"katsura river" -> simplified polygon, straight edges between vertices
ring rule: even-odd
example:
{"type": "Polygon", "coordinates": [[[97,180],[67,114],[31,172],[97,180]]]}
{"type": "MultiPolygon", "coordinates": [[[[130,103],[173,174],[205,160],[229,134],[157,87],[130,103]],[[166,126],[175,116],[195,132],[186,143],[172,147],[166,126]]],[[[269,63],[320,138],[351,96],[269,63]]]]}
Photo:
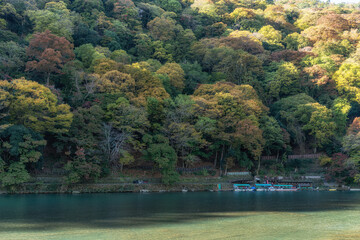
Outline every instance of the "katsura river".
{"type": "Polygon", "coordinates": [[[360,239],[360,192],[205,192],[189,193],[162,193],[140,194],[133,193],[113,194],[44,195],[0,195],[0,239],[8,240],[17,239],[51,240],[56,239],[66,240],[79,239],[84,240],[139,239],[143,240],[154,239],[265,239],[290,239],[360,239]]]}

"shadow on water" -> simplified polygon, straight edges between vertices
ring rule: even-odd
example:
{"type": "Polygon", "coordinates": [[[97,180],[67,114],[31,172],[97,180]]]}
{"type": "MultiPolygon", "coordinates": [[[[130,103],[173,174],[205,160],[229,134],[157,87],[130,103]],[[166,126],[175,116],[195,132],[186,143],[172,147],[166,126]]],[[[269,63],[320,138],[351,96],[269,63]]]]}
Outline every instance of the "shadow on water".
{"type": "Polygon", "coordinates": [[[245,218],[261,212],[298,212],[325,211],[360,210],[360,193],[346,192],[342,193],[324,192],[290,192],[246,193],[222,192],[216,193],[200,192],[198,193],[124,194],[92,194],[70,195],[8,195],[0,196],[0,232],[25,231],[36,231],[83,226],[94,228],[133,228],[163,224],[180,223],[203,219],[241,217],[245,218]]]}

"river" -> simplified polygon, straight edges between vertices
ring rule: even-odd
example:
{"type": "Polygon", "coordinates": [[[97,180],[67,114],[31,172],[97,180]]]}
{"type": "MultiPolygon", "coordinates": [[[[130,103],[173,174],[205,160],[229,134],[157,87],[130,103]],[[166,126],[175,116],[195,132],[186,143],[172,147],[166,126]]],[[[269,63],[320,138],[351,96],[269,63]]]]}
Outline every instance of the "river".
{"type": "Polygon", "coordinates": [[[46,195],[0,195],[0,239],[13,240],[32,239],[41,240],[64,239],[68,240],[79,239],[83,240],[118,239],[124,240],[129,239],[262,239],[360,239],[360,193],[354,192],[194,192],[185,193],[159,193],[139,194],[133,193],[111,194],[46,195]]]}

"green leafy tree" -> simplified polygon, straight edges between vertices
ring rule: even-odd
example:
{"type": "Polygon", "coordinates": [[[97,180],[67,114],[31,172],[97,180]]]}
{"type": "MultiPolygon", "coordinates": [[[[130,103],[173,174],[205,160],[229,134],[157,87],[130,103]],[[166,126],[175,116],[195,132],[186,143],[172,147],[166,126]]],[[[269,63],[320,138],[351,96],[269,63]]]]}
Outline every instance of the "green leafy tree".
{"type": "Polygon", "coordinates": [[[338,90],[340,94],[341,94],[348,99],[360,103],[360,90],[359,86],[360,82],[360,64],[356,63],[343,63],[339,69],[334,75],[333,77],[336,83],[337,90],[338,90]]]}
{"type": "Polygon", "coordinates": [[[175,96],[178,94],[182,93],[182,92],[184,88],[185,74],[183,70],[179,64],[175,63],[167,63],[159,69],[156,73],[159,74],[165,75],[168,77],[169,81],[170,88],[169,91],[170,95],[175,96]]]}
{"type": "Polygon", "coordinates": [[[295,94],[300,92],[300,73],[296,66],[292,63],[288,62],[280,62],[282,63],[276,64],[277,70],[273,72],[268,73],[266,78],[267,84],[268,92],[270,96],[278,99],[286,96],[295,94]]]}
{"type": "Polygon", "coordinates": [[[176,152],[169,144],[169,140],[162,135],[156,135],[152,136],[148,135],[143,136],[143,140],[147,145],[147,149],[143,152],[145,158],[151,161],[153,161],[160,170],[162,177],[162,182],[167,185],[171,185],[179,180],[179,175],[175,169],[177,161],[177,157],[176,152]]]}
{"type": "Polygon", "coordinates": [[[101,171],[100,166],[97,164],[90,161],[86,159],[86,155],[84,149],[82,148],[78,148],[73,159],[72,160],[67,162],[64,168],[69,172],[65,178],[65,180],[68,184],[72,184],[80,182],[87,182],[95,180],[100,177],[101,171]]]}
{"type": "Polygon", "coordinates": [[[0,42],[0,56],[1,61],[0,70],[0,77],[1,75],[3,80],[10,77],[8,76],[15,77],[20,74],[21,71],[24,70],[25,63],[25,50],[22,46],[15,42],[11,41],[8,42],[0,42]]]}
{"type": "Polygon", "coordinates": [[[69,9],[67,9],[67,5],[62,1],[57,2],[50,2],[46,3],[44,10],[30,10],[26,13],[32,21],[33,21],[35,25],[34,30],[37,32],[43,32],[47,30],[51,31],[51,32],[60,37],[64,37],[69,40],[72,40],[73,28],[74,24],[73,23],[71,14],[69,9]]]}
{"type": "Polygon", "coordinates": [[[265,116],[260,119],[260,127],[263,131],[263,137],[265,140],[264,150],[266,154],[270,155],[274,153],[279,157],[280,151],[286,151],[286,142],[283,135],[283,132],[279,124],[275,118],[267,116],[265,116]]]}
{"type": "Polygon", "coordinates": [[[0,179],[3,186],[13,189],[20,184],[30,180],[30,175],[26,167],[39,161],[42,156],[42,150],[46,143],[40,135],[28,129],[21,125],[13,125],[0,132],[0,179]]]}

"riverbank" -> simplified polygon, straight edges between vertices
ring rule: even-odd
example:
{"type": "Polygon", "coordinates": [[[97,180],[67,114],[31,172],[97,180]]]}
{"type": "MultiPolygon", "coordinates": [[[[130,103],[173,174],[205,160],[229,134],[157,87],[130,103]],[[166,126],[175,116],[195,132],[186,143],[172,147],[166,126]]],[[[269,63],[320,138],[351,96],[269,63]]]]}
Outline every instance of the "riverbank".
{"type": "MultiPolygon", "coordinates": [[[[13,190],[0,189],[0,194],[71,194],[94,193],[146,193],[151,192],[155,193],[170,192],[202,192],[206,191],[210,192],[223,191],[233,191],[233,184],[221,182],[222,183],[179,183],[171,185],[166,185],[158,183],[147,183],[143,184],[125,183],[99,183],[79,184],[69,185],[58,183],[30,183],[24,184],[13,190]]],[[[349,187],[343,188],[331,188],[320,186],[316,191],[349,191],[349,187]]],[[[360,190],[358,187],[351,190],[360,190]]]]}
{"type": "Polygon", "coordinates": [[[189,192],[212,191],[231,191],[233,188],[231,183],[180,183],[171,185],[166,185],[158,183],[135,184],[133,183],[103,183],[81,184],[68,185],[56,183],[28,183],[20,186],[16,190],[12,190],[1,189],[0,194],[63,194],[70,193],[68,194],[88,193],[117,193],[132,192],[136,193],[143,192],[184,192],[189,191],[189,192]],[[221,188],[219,190],[219,184],[220,184],[221,188]]]}

